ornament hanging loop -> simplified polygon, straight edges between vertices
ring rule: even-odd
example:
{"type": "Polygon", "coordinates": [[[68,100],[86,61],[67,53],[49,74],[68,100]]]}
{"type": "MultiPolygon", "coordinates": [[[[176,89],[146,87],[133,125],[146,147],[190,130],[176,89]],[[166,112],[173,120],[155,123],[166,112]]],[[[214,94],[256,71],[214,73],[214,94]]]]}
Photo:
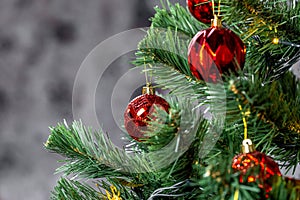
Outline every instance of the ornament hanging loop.
{"type": "Polygon", "coordinates": [[[216,15],[215,10],[215,5],[214,0],[212,0],[213,14],[214,18],[211,21],[211,27],[220,28],[222,28],[222,22],[220,16],[220,12],[221,0],[219,0],[218,8],[218,12],[216,15]]]}
{"type": "Polygon", "coordinates": [[[245,139],[244,141],[243,139],[242,148],[242,152],[245,153],[250,153],[255,151],[255,148],[251,140],[249,139],[245,139]]]}
{"type": "Polygon", "coordinates": [[[221,0],[219,0],[218,8],[218,12],[216,15],[215,11],[215,7],[214,0],[212,0],[213,14],[214,18],[211,21],[211,27],[222,28],[222,22],[220,16],[220,12],[221,0]]]}
{"type": "Polygon", "coordinates": [[[145,85],[142,89],[142,94],[146,94],[153,95],[155,94],[155,89],[153,88],[151,82],[152,77],[151,73],[149,77],[150,79],[150,80],[149,82],[148,76],[147,65],[146,67],[145,57],[144,60],[144,70],[146,81],[146,87],[145,85]]]}

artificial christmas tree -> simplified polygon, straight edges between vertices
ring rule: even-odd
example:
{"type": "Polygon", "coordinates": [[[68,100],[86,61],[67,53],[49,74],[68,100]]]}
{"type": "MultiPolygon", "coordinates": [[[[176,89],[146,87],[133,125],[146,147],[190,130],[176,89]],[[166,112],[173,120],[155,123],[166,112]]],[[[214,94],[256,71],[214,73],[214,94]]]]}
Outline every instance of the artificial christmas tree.
{"type": "MultiPolygon", "coordinates": [[[[144,141],[132,140],[125,150],[116,148],[101,130],[94,132],[86,128],[79,122],[74,122],[72,126],[61,124],[51,129],[51,134],[45,145],[47,150],[66,156],[65,164],[57,170],[72,178],[63,177],[53,191],[52,199],[191,199],[280,199],[291,199],[295,200],[300,198],[299,181],[288,178],[279,172],[275,161],[289,170],[294,171],[300,159],[300,82],[289,70],[300,58],[300,25],[299,21],[300,11],[300,4],[294,1],[223,0],[222,3],[210,1],[213,6],[213,13],[222,13],[222,26],[238,35],[246,46],[247,52],[244,68],[237,66],[233,72],[223,73],[219,71],[220,81],[206,82],[194,77],[188,62],[188,45],[197,32],[207,29],[209,25],[203,23],[194,18],[186,7],[178,4],[174,5],[166,1],[161,8],[156,8],[156,15],[151,19],[152,24],[145,38],[140,42],[134,63],[138,66],[150,65],[146,71],[150,71],[159,87],[171,91],[166,97],[168,101],[168,109],[159,109],[147,123],[147,129],[142,132],[148,138],[144,141]],[[240,143],[250,137],[255,145],[256,152],[247,152],[234,158],[240,151],[240,143]],[[93,179],[97,182],[94,188],[75,178],[93,179]],[[247,165],[251,167],[251,171],[243,169],[247,165]],[[199,108],[205,108],[205,112],[199,112],[199,108]],[[265,155],[271,155],[274,160],[265,155]]],[[[228,56],[234,57],[238,54],[231,50],[228,56]]],[[[210,57],[215,52],[207,52],[210,57]]],[[[210,71],[204,71],[209,75],[210,71]]]]}

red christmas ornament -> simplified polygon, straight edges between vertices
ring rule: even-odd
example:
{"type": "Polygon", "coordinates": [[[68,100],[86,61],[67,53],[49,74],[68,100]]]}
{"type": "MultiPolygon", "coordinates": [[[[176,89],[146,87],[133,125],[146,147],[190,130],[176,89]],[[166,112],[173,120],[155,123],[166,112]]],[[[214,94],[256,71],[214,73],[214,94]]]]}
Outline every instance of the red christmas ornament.
{"type": "Polygon", "coordinates": [[[248,183],[252,182],[256,182],[258,180],[259,184],[259,187],[264,189],[268,197],[268,193],[272,190],[272,185],[266,180],[269,180],[273,175],[281,176],[281,173],[279,169],[278,165],[272,158],[268,156],[263,153],[256,151],[252,148],[252,144],[251,140],[244,140],[243,145],[244,148],[246,145],[246,151],[245,148],[243,149],[244,153],[237,155],[233,158],[232,167],[235,171],[239,171],[241,172],[240,179],[240,183],[244,182],[245,175],[248,175],[247,180],[248,183]],[[259,167],[259,173],[255,175],[255,174],[252,173],[251,169],[253,169],[253,167],[259,167]]]}
{"type": "Polygon", "coordinates": [[[213,15],[212,2],[208,0],[187,0],[187,2],[188,8],[191,14],[198,20],[204,23],[209,24],[211,23],[211,21],[214,17],[213,15]]]}
{"type": "Polygon", "coordinates": [[[192,74],[198,79],[206,81],[206,82],[215,83],[221,80],[221,75],[224,74],[229,73],[229,71],[236,72],[240,69],[243,69],[245,61],[246,48],[241,39],[234,33],[230,29],[222,28],[220,22],[215,18],[216,21],[212,27],[202,31],[198,32],[191,41],[189,45],[188,52],[188,60],[192,74]]]}
{"type": "Polygon", "coordinates": [[[134,139],[138,141],[141,141],[138,139],[144,138],[144,132],[147,128],[147,123],[150,119],[154,111],[155,113],[155,107],[160,108],[168,112],[169,108],[169,105],[167,101],[160,97],[156,95],[152,94],[144,94],[137,97],[130,102],[125,111],[124,116],[124,121],[125,127],[129,135],[134,139]]]}

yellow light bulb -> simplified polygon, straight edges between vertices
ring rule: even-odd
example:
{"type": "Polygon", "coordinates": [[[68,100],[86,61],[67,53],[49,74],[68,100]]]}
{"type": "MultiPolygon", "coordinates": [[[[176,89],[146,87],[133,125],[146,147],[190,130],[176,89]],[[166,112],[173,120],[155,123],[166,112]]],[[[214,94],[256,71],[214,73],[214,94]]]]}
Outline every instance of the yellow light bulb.
{"type": "Polygon", "coordinates": [[[274,37],[272,43],[277,45],[278,43],[279,45],[279,38],[276,37],[275,39],[274,37]]]}

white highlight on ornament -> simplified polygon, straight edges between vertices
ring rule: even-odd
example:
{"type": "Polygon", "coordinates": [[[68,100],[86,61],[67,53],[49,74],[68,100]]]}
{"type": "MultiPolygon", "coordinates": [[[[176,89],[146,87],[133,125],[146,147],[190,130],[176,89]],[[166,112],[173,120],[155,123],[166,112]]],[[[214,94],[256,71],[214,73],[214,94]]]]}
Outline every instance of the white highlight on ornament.
{"type": "Polygon", "coordinates": [[[143,108],[141,108],[137,113],[138,116],[141,116],[146,110],[143,108]]]}

